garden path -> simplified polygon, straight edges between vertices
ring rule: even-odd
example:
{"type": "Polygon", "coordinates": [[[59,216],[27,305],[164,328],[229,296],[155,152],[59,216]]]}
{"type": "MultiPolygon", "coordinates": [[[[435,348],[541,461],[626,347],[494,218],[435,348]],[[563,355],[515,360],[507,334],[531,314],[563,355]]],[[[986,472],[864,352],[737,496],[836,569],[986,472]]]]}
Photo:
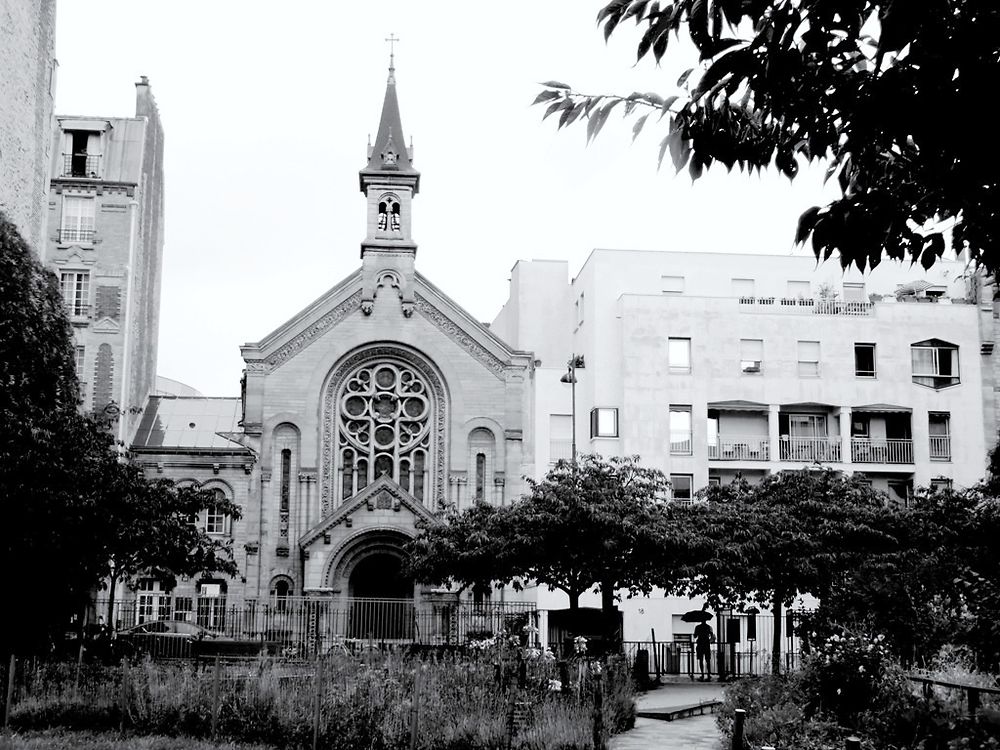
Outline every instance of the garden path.
{"type": "MultiPolygon", "coordinates": [[[[715,721],[715,716],[706,714],[669,722],[655,719],[637,718],[635,728],[611,738],[608,750],[670,750],[674,748],[688,750],[718,750],[720,737],[715,721]]],[[[686,681],[671,682],[637,696],[636,702],[638,710],[678,707],[722,698],[722,684],[690,682],[686,681]]]]}

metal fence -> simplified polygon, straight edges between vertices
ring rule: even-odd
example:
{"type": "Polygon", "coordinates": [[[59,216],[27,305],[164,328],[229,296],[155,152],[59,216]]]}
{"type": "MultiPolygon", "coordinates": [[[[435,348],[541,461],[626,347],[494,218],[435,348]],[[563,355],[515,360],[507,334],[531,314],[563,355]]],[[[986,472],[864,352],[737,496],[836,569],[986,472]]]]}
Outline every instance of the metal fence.
{"type": "MultiPolygon", "coordinates": [[[[222,598],[181,599],[181,607],[164,595],[154,607],[135,601],[115,602],[110,626],[119,636],[137,626],[162,620],[185,622],[197,626],[199,639],[258,641],[270,653],[288,655],[323,653],[335,647],[351,650],[366,647],[391,647],[397,645],[456,646],[506,632],[519,632],[527,625],[537,626],[535,603],[514,601],[476,604],[469,602],[441,602],[401,599],[348,598],[342,599],[295,597],[229,604],[222,598]]],[[[96,606],[98,616],[107,618],[108,601],[97,601],[96,606]]]]}

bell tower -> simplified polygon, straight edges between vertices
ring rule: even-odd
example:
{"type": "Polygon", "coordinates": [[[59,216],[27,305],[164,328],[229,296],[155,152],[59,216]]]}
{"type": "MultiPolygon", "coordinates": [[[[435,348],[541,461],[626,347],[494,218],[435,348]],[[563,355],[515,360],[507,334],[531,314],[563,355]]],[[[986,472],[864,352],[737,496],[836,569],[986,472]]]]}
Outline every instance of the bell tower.
{"type": "MultiPolygon", "coordinates": [[[[374,299],[380,286],[393,285],[403,301],[403,312],[408,318],[412,311],[412,287],[415,257],[417,246],[412,237],[412,201],[419,188],[419,172],[412,166],[413,150],[406,145],[398,104],[393,51],[391,51],[387,82],[379,126],[374,143],[369,142],[367,164],[359,173],[360,189],[367,199],[367,235],[360,245],[365,285],[361,309],[367,314],[371,314],[374,299]]],[[[393,45],[398,40],[393,34],[387,40],[393,45]]]]}

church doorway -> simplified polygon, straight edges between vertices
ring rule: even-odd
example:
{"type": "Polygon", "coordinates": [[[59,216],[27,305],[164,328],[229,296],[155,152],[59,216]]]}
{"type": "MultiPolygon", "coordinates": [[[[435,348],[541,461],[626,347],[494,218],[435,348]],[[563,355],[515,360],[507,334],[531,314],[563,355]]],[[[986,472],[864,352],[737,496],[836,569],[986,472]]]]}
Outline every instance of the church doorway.
{"type": "Polygon", "coordinates": [[[350,574],[349,580],[350,624],[348,637],[374,641],[405,639],[412,639],[414,631],[414,581],[403,573],[403,558],[392,553],[381,551],[367,556],[357,562],[350,574]]]}

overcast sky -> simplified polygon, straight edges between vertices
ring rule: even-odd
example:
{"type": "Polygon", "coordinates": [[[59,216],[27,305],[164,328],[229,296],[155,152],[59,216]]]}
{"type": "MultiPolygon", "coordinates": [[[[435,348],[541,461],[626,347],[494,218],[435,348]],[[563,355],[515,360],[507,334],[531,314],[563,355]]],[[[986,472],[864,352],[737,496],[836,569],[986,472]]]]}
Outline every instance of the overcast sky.
{"type": "Polygon", "coordinates": [[[148,75],[165,128],[166,222],[158,371],[210,395],[239,395],[240,344],[261,339],[358,267],[366,204],[357,184],[369,134],[375,135],[386,81],[389,33],[396,34],[397,85],[405,137],[413,140],[422,185],[412,210],[418,269],[480,320],[491,321],[507,297],[509,272],[518,259],[566,259],[574,275],[593,247],[789,253],[797,214],[822,199],[821,170],[814,169],[793,184],[777,176],[751,177],[714,170],[693,185],[686,173],[675,177],[669,164],[656,171],[657,145],[663,133],[651,127],[632,145],[630,122],[612,118],[597,141],[587,146],[584,126],[558,132],[531,103],[544,80],[562,80],[590,93],[648,91],[670,94],[687,59],[633,65],[637,36],[630,26],[607,45],[593,20],[602,0],[542,0],[517,4],[388,0],[377,3],[227,0],[59,0],[57,114],[134,116],[134,81],[148,75]]]}

